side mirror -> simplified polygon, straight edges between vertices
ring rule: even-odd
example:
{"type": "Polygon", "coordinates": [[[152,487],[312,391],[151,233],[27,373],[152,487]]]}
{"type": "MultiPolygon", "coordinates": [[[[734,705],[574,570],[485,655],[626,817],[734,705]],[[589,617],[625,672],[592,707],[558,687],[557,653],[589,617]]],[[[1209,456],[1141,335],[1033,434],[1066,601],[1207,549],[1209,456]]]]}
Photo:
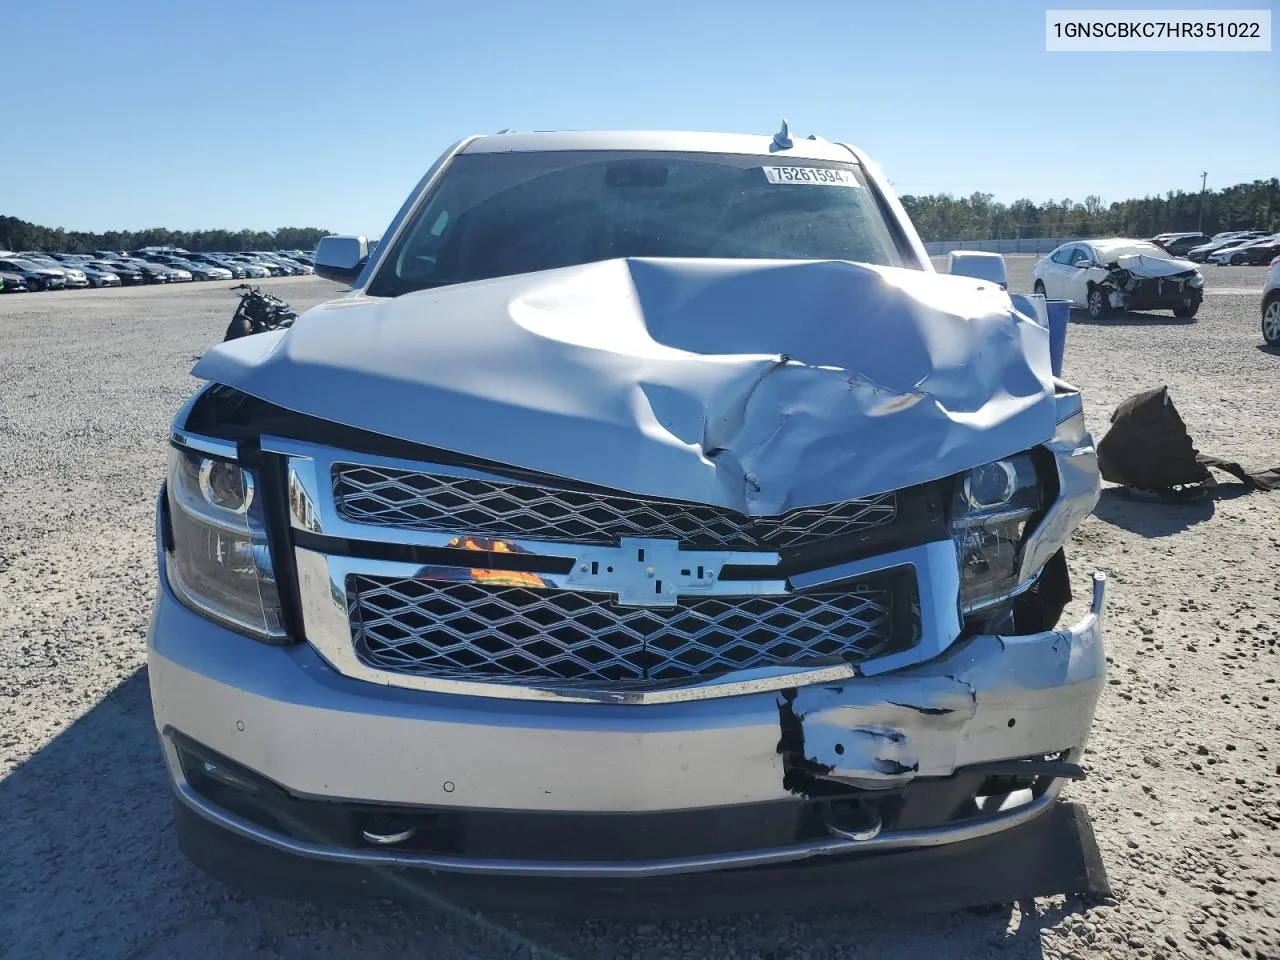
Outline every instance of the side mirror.
{"type": "Polygon", "coordinates": [[[977,251],[953,251],[948,256],[946,273],[984,280],[997,284],[1003,289],[1007,289],[1007,271],[1005,261],[1002,254],[977,251]]]}
{"type": "Polygon", "coordinates": [[[353,284],[368,260],[368,244],[366,238],[361,236],[334,236],[322,237],[316,248],[314,268],[316,274],[327,279],[340,283],[353,284]]]}
{"type": "Polygon", "coordinates": [[[1079,269],[1086,269],[1092,265],[1090,261],[1086,259],[1079,259],[1074,262],[1073,266],[1079,269]]]}

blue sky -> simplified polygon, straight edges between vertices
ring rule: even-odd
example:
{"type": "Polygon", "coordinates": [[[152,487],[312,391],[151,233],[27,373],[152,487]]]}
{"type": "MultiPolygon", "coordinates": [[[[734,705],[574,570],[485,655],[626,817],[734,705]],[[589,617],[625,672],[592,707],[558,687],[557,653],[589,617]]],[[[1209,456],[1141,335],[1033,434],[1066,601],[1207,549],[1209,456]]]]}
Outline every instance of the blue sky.
{"type": "MultiPolygon", "coordinates": [[[[1107,201],[1179,188],[1194,190],[1207,169],[1211,188],[1280,174],[1280,53],[1045,53],[1044,9],[1066,3],[995,2],[704,0],[628,2],[361,0],[224,0],[189,2],[63,0],[59,3],[5,3],[0,43],[5,125],[0,128],[0,213],[67,229],[317,226],[377,236],[411,187],[442,149],[465,134],[509,128],[657,128],[770,133],[786,115],[794,132],[854,141],[879,161],[900,193],[987,191],[1002,200],[1101,196],[1107,201]]],[[[1108,4],[1095,0],[1076,7],[1174,7],[1176,2],[1108,4]]],[[[1236,0],[1223,6],[1268,8],[1268,2],[1236,0]]]]}

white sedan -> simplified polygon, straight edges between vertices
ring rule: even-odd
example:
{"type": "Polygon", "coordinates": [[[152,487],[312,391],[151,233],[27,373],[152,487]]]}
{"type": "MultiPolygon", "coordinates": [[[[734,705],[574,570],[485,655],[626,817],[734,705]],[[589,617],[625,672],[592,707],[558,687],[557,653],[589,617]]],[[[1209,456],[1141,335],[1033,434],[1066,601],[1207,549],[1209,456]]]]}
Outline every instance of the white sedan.
{"type": "Polygon", "coordinates": [[[1262,319],[1261,326],[1264,339],[1268,346],[1280,349],[1280,257],[1277,257],[1271,264],[1264,286],[1262,305],[1262,319]]]}
{"type": "Polygon", "coordinates": [[[1061,245],[1038,263],[1033,272],[1034,292],[1050,299],[1069,300],[1073,305],[1087,310],[1094,319],[1104,318],[1116,310],[1170,309],[1179,318],[1193,318],[1202,301],[1203,278],[1192,262],[1175,258],[1152,242],[1113,238],[1088,241],[1074,241],[1061,245]]]}

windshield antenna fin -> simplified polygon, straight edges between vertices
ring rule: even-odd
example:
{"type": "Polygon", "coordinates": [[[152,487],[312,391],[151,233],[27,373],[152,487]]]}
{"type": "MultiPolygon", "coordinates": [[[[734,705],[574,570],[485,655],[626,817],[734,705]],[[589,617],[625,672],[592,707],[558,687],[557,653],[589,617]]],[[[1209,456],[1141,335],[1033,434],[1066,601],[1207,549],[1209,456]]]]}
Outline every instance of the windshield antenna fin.
{"type": "Polygon", "coordinates": [[[780,129],[773,137],[773,145],[778,149],[788,149],[793,146],[793,142],[790,136],[788,121],[784,118],[782,121],[780,129]]]}

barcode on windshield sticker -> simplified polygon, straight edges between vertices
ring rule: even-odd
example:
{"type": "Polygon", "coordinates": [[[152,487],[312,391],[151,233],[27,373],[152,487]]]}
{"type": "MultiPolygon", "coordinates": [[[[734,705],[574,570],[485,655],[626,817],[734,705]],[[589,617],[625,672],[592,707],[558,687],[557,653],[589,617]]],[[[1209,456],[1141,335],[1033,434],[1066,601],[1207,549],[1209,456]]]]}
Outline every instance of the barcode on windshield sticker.
{"type": "Polygon", "coordinates": [[[835,186],[856,188],[858,184],[851,171],[843,169],[808,167],[781,167],[767,166],[762,168],[769,183],[777,184],[801,184],[835,186]]]}

